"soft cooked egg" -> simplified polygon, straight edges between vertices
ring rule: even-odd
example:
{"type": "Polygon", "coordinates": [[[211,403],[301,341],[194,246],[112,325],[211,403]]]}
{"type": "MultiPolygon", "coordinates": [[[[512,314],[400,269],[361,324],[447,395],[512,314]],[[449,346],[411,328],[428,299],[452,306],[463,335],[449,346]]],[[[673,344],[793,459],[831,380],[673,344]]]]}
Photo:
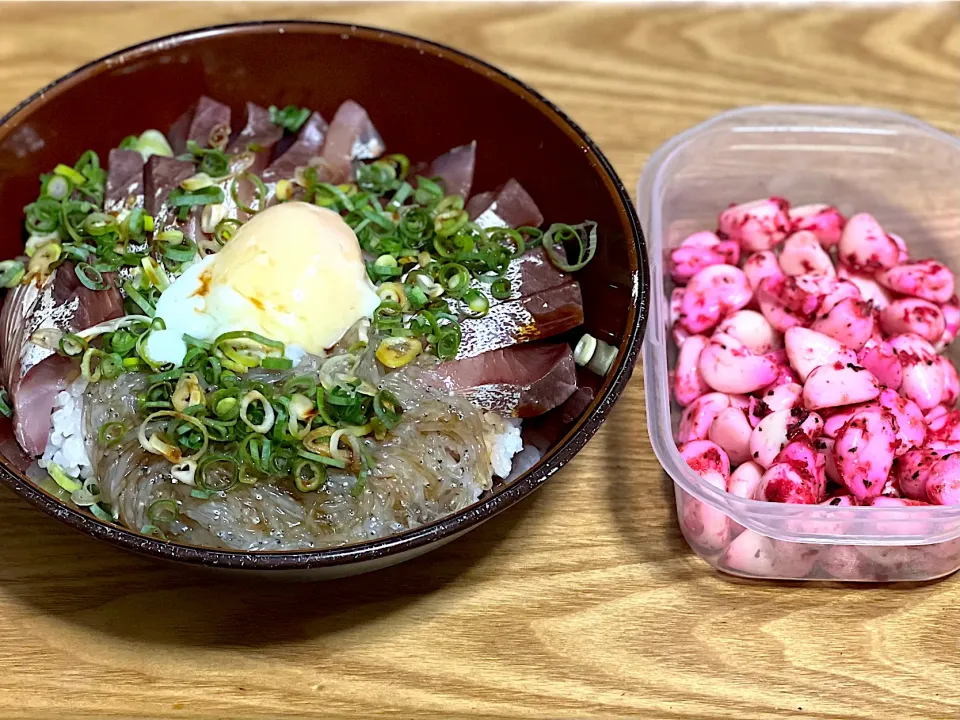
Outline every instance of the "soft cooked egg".
{"type": "Polygon", "coordinates": [[[248,330],[285,343],[290,358],[296,360],[305,352],[319,354],[336,343],[359,319],[372,316],[380,301],[366,273],[359,242],[351,228],[333,211],[302,202],[289,202],[266,209],[243,225],[221,251],[192,265],[160,296],[155,315],[163,319],[167,329],[150,334],[145,351],[154,362],[181,365],[186,351],[183,334],[209,341],[226,331],[248,330]]]}

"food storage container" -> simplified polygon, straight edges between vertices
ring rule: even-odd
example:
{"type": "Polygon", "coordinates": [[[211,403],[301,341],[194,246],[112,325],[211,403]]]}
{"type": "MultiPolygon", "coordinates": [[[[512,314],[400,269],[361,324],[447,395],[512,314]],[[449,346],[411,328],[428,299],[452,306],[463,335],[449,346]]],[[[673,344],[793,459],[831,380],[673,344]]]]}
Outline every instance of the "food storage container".
{"type": "MultiPolygon", "coordinates": [[[[926,580],[946,575],[960,569],[960,507],[840,507],[781,504],[742,499],[703,482],[682,460],[672,436],[680,414],[671,396],[670,375],[678,351],[671,340],[669,302],[672,287],[666,265],[668,252],[694,230],[715,229],[719,211],[731,204],[769,196],[782,196],[795,205],[819,202],[833,203],[845,214],[861,211],[872,213],[888,231],[905,237],[912,257],[938,259],[960,275],[960,140],[908,116],[886,110],[850,107],[772,106],[738,109],[720,115],[670,140],[651,157],[638,184],[638,209],[650,249],[651,283],[650,317],[643,352],[649,431],[656,455],[675,485],[678,518],[685,538],[698,555],[722,572],[756,578],[862,581],[926,580]]],[[[954,361],[960,356],[956,343],[949,353],[954,361]]]]}

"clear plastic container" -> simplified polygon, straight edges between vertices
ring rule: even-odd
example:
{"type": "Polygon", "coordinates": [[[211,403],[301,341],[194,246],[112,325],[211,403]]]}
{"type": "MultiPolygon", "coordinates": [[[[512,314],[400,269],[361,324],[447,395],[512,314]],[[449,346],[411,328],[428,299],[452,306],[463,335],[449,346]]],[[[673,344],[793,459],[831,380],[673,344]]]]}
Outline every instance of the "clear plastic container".
{"type": "MultiPolygon", "coordinates": [[[[779,195],[796,205],[818,202],[831,202],[845,214],[870,211],[887,229],[905,238],[913,258],[935,257],[960,276],[960,140],[907,115],[876,109],[834,106],[772,106],[746,108],[724,113],[670,140],[651,157],[638,185],[638,208],[650,252],[651,274],[650,315],[643,350],[649,433],[658,459],[674,482],[678,515],[685,538],[696,553],[720,571],[747,577],[807,580],[879,581],[924,580],[946,575],[960,569],[960,507],[871,508],[792,505],[741,499],[703,482],[681,459],[672,436],[680,413],[670,394],[669,375],[677,356],[670,332],[669,299],[672,286],[666,268],[667,253],[693,231],[716,228],[717,213],[731,203],[779,195]]],[[[960,359],[959,342],[953,345],[952,360],[960,359]]]]}

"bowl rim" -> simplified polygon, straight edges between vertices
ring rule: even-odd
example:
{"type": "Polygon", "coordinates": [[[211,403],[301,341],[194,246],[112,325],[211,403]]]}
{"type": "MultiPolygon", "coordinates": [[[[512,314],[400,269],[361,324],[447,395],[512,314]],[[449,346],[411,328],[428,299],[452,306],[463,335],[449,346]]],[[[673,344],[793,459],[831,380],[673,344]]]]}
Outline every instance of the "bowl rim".
{"type": "Polygon", "coordinates": [[[592,402],[592,410],[583,416],[531,470],[472,505],[428,524],[383,538],[334,548],[287,551],[229,551],[176,543],[146,536],[102,521],[73,509],[21,477],[4,456],[0,455],[0,480],[29,502],[72,527],[100,539],[145,555],[192,564],[236,569],[285,570],[335,567],[375,560],[412,551],[464,533],[523,499],[572,459],[594,435],[625,388],[639,356],[648,313],[649,269],[646,245],[634,204],[623,182],[592,138],[557,106],[521,80],[483,60],[443,44],[403,32],[352,23],[303,20],[258,20],[200,27],[153,38],[101,56],[52,81],[0,117],[0,128],[16,121],[19,114],[51,94],[96,75],[98,71],[189,42],[198,42],[209,36],[276,30],[336,33],[415,48],[456,63],[510,89],[543,112],[557,126],[591,153],[609,190],[615,193],[637,260],[637,270],[633,273],[632,302],[628,310],[624,352],[592,402]]]}

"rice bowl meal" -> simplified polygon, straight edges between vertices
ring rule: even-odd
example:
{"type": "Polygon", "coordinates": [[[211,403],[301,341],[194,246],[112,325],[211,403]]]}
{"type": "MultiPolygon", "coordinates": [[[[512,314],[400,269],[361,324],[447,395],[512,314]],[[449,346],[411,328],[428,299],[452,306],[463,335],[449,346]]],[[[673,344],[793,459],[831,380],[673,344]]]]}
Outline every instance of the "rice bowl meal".
{"type": "Polygon", "coordinates": [[[1,411],[12,418],[17,442],[35,461],[27,474],[36,484],[86,513],[145,535],[201,547],[245,551],[321,549],[382,538],[441,519],[476,502],[496,482],[508,482],[540,460],[539,450],[521,438],[521,421],[561,407],[578,393],[577,364],[604,376],[616,360],[617,349],[581,331],[584,306],[575,273],[591,261],[604,230],[585,217],[546,224],[534,200],[515,179],[474,194],[475,141],[430,160],[389,153],[367,112],[353,100],[344,102],[329,122],[308,108],[247,105],[243,124],[235,123],[229,106],[203,96],[167,130],[148,129],[118,142],[104,164],[93,150],[42,175],[38,198],[25,208],[25,254],[0,263],[0,282],[7,290],[0,315],[1,411]]]}

